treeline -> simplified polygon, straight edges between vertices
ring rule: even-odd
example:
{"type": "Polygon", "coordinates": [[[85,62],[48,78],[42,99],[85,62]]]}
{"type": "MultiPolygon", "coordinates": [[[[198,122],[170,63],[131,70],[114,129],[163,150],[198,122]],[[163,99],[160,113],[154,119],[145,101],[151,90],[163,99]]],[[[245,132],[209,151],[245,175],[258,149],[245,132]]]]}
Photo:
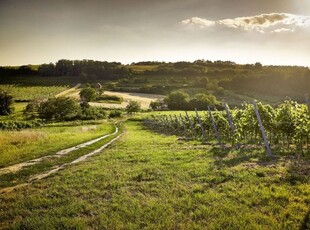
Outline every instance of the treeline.
{"type": "Polygon", "coordinates": [[[122,66],[122,64],[118,62],[113,62],[86,60],[67,60],[63,59],[53,64],[54,63],[40,65],[38,69],[38,74],[42,76],[71,76],[84,77],[93,78],[94,80],[103,79],[117,79],[121,78],[126,77],[130,74],[130,70],[122,66]]]}
{"type": "Polygon", "coordinates": [[[310,92],[310,69],[303,67],[264,67],[260,72],[255,75],[253,74],[241,74],[232,77],[228,77],[224,79],[219,82],[219,86],[225,89],[235,91],[244,92],[248,92],[260,94],[283,96],[298,94],[302,95],[310,92]]]}
{"type": "Polygon", "coordinates": [[[156,93],[167,93],[177,89],[183,89],[185,85],[191,85],[195,88],[207,88],[229,90],[240,93],[265,95],[274,96],[288,96],[296,98],[309,92],[310,86],[310,70],[308,67],[292,66],[264,66],[260,63],[240,65],[230,61],[223,61],[197,60],[193,62],[179,61],[181,62],[166,62],[146,61],[133,63],[129,65],[124,65],[119,62],[112,62],[88,60],[70,60],[62,59],[55,63],[43,64],[33,68],[33,66],[7,67],[0,67],[0,82],[4,82],[8,84],[14,80],[14,77],[20,77],[14,82],[21,82],[25,78],[22,76],[37,76],[38,78],[52,76],[58,76],[63,78],[58,78],[59,83],[65,77],[72,77],[77,82],[95,82],[107,80],[119,80],[127,86],[126,90],[134,90],[138,85],[141,92],[156,93]],[[208,78],[210,83],[193,85],[196,80],[202,78],[208,78]],[[146,80],[143,82],[131,81],[131,79],[141,79],[146,80]],[[157,83],[150,86],[149,82],[153,82],[154,79],[157,83]]]}
{"type": "Polygon", "coordinates": [[[38,71],[33,69],[30,65],[28,66],[26,65],[22,65],[24,66],[16,67],[0,67],[0,77],[18,76],[34,75],[38,75],[38,71]]]}
{"type": "Polygon", "coordinates": [[[31,66],[11,67],[0,67],[0,77],[7,77],[26,76],[30,75],[49,76],[73,76],[83,78],[87,78],[88,80],[113,79],[117,79],[121,78],[128,77],[131,72],[131,70],[122,66],[122,64],[118,62],[95,61],[93,60],[69,60],[63,59],[56,62],[55,64],[53,63],[39,65],[37,69],[33,69],[31,66]]]}

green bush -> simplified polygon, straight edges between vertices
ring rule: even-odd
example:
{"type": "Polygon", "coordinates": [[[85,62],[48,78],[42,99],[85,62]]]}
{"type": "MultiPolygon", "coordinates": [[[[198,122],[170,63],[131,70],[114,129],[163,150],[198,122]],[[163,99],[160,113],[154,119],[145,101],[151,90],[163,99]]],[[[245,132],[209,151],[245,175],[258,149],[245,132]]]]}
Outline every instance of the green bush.
{"type": "Polygon", "coordinates": [[[81,109],[77,102],[74,99],[65,97],[60,97],[56,98],[52,98],[40,103],[38,110],[38,114],[40,118],[48,121],[53,119],[57,121],[71,120],[75,118],[81,113],[81,109]]]}
{"type": "Polygon", "coordinates": [[[79,94],[81,99],[82,100],[87,102],[92,101],[94,101],[96,99],[97,93],[95,89],[90,87],[86,87],[88,88],[83,88],[80,92],[79,94]]]}
{"type": "Polygon", "coordinates": [[[123,102],[123,98],[115,95],[101,95],[103,96],[98,96],[96,99],[96,101],[111,101],[121,103],[123,102]]]}
{"type": "Polygon", "coordinates": [[[1,91],[0,94],[0,115],[7,115],[11,114],[14,110],[13,103],[13,96],[7,93],[8,92],[1,91]]]}
{"type": "Polygon", "coordinates": [[[141,104],[139,102],[135,101],[130,101],[128,105],[127,104],[126,109],[127,113],[131,114],[132,113],[139,112],[141,109],[141,104]]]}
{"type": "Polygon", "coordinates": [[[37,121],[17,121],[11,120],[9,121],[0,121],[0,130],[19,130],[23,129],[32,128],[38,127],[42,125],[43,124],[37,121]]]}
{"type": "Polygon", "coordinates": [[[107,115],[105,110],[103,109],[105,108],[97,107],[92,107],[86,102],[84,102],[80,104],[81,108],[81,114],[79,116],[80,119],[85,120],[91,120],[102,119],[106,117],[107,115]]]}
{"type": "Polygon", "coordinates": [[[110,112],[109,117],[110,118],[115,118],[123,116],[122,115],[122,111],[118,110],[114,110],[110,112]]]}

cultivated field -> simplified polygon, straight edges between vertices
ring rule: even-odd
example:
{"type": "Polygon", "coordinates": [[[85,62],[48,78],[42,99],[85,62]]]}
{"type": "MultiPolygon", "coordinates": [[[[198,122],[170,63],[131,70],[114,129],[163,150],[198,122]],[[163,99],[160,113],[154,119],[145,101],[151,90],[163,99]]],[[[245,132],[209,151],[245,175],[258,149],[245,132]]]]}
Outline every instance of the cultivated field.
{"type": "MultiPolygon", "coordinates": [[[[15,131],[4,130],[0,132],[0,229],[161,229],[310,229],[310,170],[308,132],[309,119],[306,106],[287,102],[276,109],[258,104],[268,138],[272,137],[272,158],[266,155],[253,107],[249,105],[244,109],[232,109],[232,118],[235,122],[235,134],[230,133],[231,129],[225,111],[211,111],[222,143],[218,145],[210,113],[206,112],[199,112],[208,140],[203,142],[200,123],[194,111],[189,111],[187,120],[184,111],[151,112],[132,115],[122,114],[115,121],[106,114],[113,114],[114,110],[106,111],[105,119],[84,121],[44,121],[36,116],[35,121],[39,121],[41,126],[15,131]]],[[[105,91],[105,94],[118,96],[124,99],[123,104],[91,103],[92,105],[125,107],[130,100],[138,101],[146,109],[151,101],[163,97],[159,95],[105,91]]],[[[22,112],[27,103],[15,103],[15,112],[9,116],[2,116],[1,121],[31,122],[23,117],[22,112]]],[[[66,96],[79,98],[80,88],[78,84],[72,88],[63,88],[61,92],[53,91],[52,96],[66,96]]],[[[20,92],[27,92],[28,88],[23,87],[20,92]]],[[[42,97],[45,91],[40,88],[42,97]]],[[[27,98],[22,94],[21,99],[27,98]]]]}
{"type": "Polygon", "coordinates": [[[0,91],[4,91],[10,93],[16,101],[25,101],[37,99],[42,99],[52,97],[67,89],[69,87],[63,86],[28,86],[8,85],[0,85],[0,91]]]}
{"type": "Polygon", "coordinates": [[[307,229],[309,225],[309,205],[310,189],[309,178],[303,174],[308,165],[310,161],[283,156],[267,159],[263,148],[244,151],[236,150],[224,151],[217,146],[203,145],[195,141],[181,141],[175,136],[168,136],[157,134],[148,130],[138,121],[126,121],[125,125],[126,133],[109,148],[83,162],[68,167],[49,177],[13,191],[0,195],[0,212],[1,228],[33,229],[64,228],[135,229],[149,228],[164,229],[307,229]]]}
{"type": "Polygon", "coordinates": [[[90,103],[91,105],[98,106],[103,106],[107,108],[126,108],[130,100],[139,102],[141,104],[141,108],[144,109],[149,109],[149,106],[152,101],[156,101],[158,99],[162,99],[165,97],[162,95],[153,94],[133,93],[119,92],[109,91],[105,91],[104,94],[109,95],[121,97],[125,100],[120,104],[102,103],[95,103],[97,102],[90,103]]]}

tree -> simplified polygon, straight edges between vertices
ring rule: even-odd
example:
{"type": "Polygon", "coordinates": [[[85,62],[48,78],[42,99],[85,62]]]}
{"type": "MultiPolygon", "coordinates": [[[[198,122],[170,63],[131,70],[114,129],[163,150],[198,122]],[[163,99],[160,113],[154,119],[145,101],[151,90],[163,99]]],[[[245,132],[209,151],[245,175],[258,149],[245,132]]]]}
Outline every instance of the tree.
{"type": "Polygon", "coordinates": [[[95,89],[90,87],[86,87],[88,88],[83,88],[80,92],[79,94],[81,99],[82,100],[87,102],[92,101],[96,99],[97,93],[95,89]]]}
{"type": "Polygon", "coordinates": [[[206,110],[210,105],[214,105],[218,104],[218,102],[215,96],[211,95],[203,94],[195,94],[194,98],[190,100],[189,105],[190,103],[190,108],[193,109],[197,108],[199,110],[206,110]]]}
{"type": "Polygon", "coordinates": [[[167,105],[165,103],[163,99],[157,99],[159,100],[153,101],[150,103],[150,108],[155,111],[158,110],[163,110],[167,109],[167,105]]]}
{"type": "Polygon", "coordinates": [[[189,96],[187,93],[180,91],[175,91],[173,92],[172,92],[165,97],[164,100],[167,105],[169,109],[173,110],[186,109],[188,105],[189,100],[189,96]]]}
{"type": "Polygon", "coordinates": [[[28,119],[32,119],[36,117],[37,115],[38,110],[39,108],[40,102],[37,100],[31,100],[33,101],[29,101],[27,105],[23,111],[23,116],[28,119]]]}
{"type": "Polygon", "coordinates": [[[50,120],[54,119],[58,121],[70,120],[71,119],[75,117],[79,114],[81,113],[81,109],[77,102],[74,99],[65,97],[59,97],[57,98],[51,98],[44,102],[40,103],[38,110],[39,117],[46,120],[50,120]]]}
{"type": "Polygon", "coordinates": [[[127,104],[126,109],[127,113],[131,114],[135,112],[139,112],[141,109],[141,104],[139,102],[135,101],[130,101],[128,105],[127,104]]]}
{"type": "Polygon", "coordinates": [[[13,103],[13,96],[9,94],[6,92],[1,91],[0,94],[0,115],[7,115],[11,114],[14,110],[13,103]]]}

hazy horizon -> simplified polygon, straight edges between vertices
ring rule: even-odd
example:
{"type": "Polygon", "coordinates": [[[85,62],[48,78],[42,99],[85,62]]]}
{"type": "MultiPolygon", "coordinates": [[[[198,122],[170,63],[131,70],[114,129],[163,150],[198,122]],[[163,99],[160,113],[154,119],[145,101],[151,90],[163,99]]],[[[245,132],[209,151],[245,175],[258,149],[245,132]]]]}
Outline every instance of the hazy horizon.
{"type": "Polygon", "coordinates": [[[138,0],[129,1],[117,0],[63,1],[65,0],[47,1],[32,0],[26,1],[10,0],[1,0],[0,5],[0,24],[1,28],[0,45],[0,66],[12,66],[55,62],[60,59],[69,59],[73,60],[88,59],[104,61],[116,61],[125,64],[142,61],[163,61],[167,62],[186,61],[193,61],[198,59],[231,61],[241,64],[252,64],[258,61],[264,65],[290,65],[309,66],[310,54],[310,0],[255,0],[251,1],[241,0],[161,0],[153,2],[138,0]]]}

